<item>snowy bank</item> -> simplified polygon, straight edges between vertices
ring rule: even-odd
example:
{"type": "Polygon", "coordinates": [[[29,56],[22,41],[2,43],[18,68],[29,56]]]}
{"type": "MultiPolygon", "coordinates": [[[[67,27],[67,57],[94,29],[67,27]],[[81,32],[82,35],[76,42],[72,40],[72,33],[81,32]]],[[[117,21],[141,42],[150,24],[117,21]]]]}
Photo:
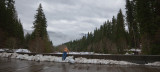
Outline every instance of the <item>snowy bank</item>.
{"type": "MultiPolygon", "coordinates": [[[[65,61],[62,61],[62,57],[53,56],[49,56],[48,54],[48,56],[44,55],[44,57],[42,54],[38,54],[34,56],[32,55],[30,56],[26,54],[22,55],[24,54],[10,53],[0,53],[0,57],[4,57],[13,58],[25,60],[38,61],[47,61],[58,62],[62,62],[77,63],[82,63],[97,64],[111,64],[126,65],[140,65],[138,64],[125,61],[118,61],[114,60],[100,59],[89,59],[81,57],[80,57],[73,59],[73,56],[68,56],[65,61]]],[[[160,66],[160,62],[156,62],[154,63],[150,63],[144,65],[147,65],[160,66]]]]}
{"type": "MultiPolygon", "coordinates": [[[[94,52],[70,52],[67,54],[76,54],[83,55],[87,55],[94,54],[94,52]]],[[[52,53],[55,54],[64,54],[61,52],[55,52],[57,53],[52,53]]]]}
{"type": "Polygon", "coordinates": [[[135,63],[132,63],[124,61],[119,61],[113,60],[99,59],[90,59],[79,57],[80,58],[75,58],[75,62],[78,63],[89,63],[93,64],[91,63],[96,64],[113,64],[126,65],[139,65],[135,63]]]}
{"type": "MultiPolygon", "coordinates": [[[[88,52],[70,52],[67,54],[78,55],[114,55],[112,54],[104,54],[100,53],[88,52]]],[[[54,52],[56,53],[51,53],[54,54],[64,54],[61,52],[54,52]]]]}
{"type": "Polygon", "coordinates": [[[15,49],[15,52],[19,52],[28,53],[32,53],[27,49],[15,49]]]}
{"type": "Polygon", "coordinates": [[[24,49],[20,48],[21,49],[15,49],[3,48],[4,49],[0,49],[0,52],[18,52],[27,53],[31,53],[28,49],[24,49]]]}
{"type": "Polygon", "coordinates": [[[156,66],[160,66],[160,60],[159,62],[155,62],[146,64],[144,65],[156,66]]]}

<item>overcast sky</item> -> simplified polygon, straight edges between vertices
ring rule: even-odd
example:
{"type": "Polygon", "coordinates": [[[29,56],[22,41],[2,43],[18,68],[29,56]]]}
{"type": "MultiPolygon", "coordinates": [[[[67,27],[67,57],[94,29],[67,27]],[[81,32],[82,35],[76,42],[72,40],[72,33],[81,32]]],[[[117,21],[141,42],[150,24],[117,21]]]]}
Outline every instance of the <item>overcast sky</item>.
{"type": "MultiPolygon", "coordinates": [[[[33,30],[32,28],[34,19],[34,15],[38,12],[36,11],[40,3],[42,4],[43,10],[46,16],[48,25],[47,30],[50,31],[58,33],[58,32],[61,33],[65,34],[71,37],[69,40],[73,40],[80,37],[80,34],[89,32],[93,31],[96,27],[99,28],[104,22],[105,21],[109,19],[110,21],[113,16],[116,16],[120,8],[122,9],[124,15],[125,7],[125,0],[15,0],[15,3],[16,9],[18,13],[19,18],[20,18],[23,25],[23,28],[27,30],[33,30]]],[[[58,42],[58,44],[65,42],[67,41],[60,41],[62,42],[58,42]]],[[[53,41],[53,43],[57,43],[53,41]]],[[[50,37],[52,37],[51,35],[50,37]]]]}

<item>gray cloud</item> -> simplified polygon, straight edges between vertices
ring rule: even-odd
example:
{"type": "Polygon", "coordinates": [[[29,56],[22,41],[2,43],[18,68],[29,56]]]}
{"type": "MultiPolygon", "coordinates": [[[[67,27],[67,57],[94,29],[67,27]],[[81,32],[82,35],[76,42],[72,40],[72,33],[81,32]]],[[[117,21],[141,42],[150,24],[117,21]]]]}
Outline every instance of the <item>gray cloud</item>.
{"type": "MultiPolygon", "coordinates": [[[[24,29],[29,30],[33,30],[31,27],[33,26],[34,16],[35,14],[39,4],[41,3],[45,14],[47,19],[47,23],[48,25],[47,30],[53,32],[53,34],[50,34],[50,37],[55,45],[57,45],[63,43],[67,41],[76,39],[81,37],[81,33],[85,33],[93,31],[96,27],[98,27],[103,24],[105,20],[111,19],[113,15],[116,16],[120,8],[121,8],[124,13],[125,1],[126,0],[16,0],[16,10],[17,8],[18,15],[21,20],[23,24],[24,29]],[[55,31],[55,34],[60,33],[59,35],[65,35],[64,38],[66,35],[66,39],[61,38],[57,38],[53,39],[53,35],[55,31]],[[54,40],[56,39],[61,39],[59,40],[54,40]]],[[[57,37],[59,37],[58,35],[57,37]]]]}

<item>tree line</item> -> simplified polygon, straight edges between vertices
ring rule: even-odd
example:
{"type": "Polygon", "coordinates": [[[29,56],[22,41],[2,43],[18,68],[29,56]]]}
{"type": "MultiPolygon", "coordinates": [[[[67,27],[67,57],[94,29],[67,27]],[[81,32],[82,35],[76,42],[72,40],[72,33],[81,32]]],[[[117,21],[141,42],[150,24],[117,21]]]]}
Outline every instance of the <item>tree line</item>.
{"type": "Polygon", "coordinates": [[[23,47],[24,39],[23,27],[21,22],[19,18],[18,20],[18,17],[17,12],[14,5],[15,2],[12,0],[1,0],[0,3],[0,48],[14,48],[12,49],[19,47],[17,48],[23,47]]]}
{"type": "MultiPolygon", "coordinates": [[[[160,1],[158,0],[126,0],[126,11],[124,16],[121,10],[121,8],[119,11],[115,19],[115,16],[113,16],[112,20],[109,20],[105,21],[103,25],[101,25],[99,29],[96,28],[92,34],[92,32],[88,32],[88,34],[87,34],[80,39],[79,40],[75,40],[62,44],[62,45],[66,45],[71,51],[89,51],[101,53],[121,54],[125,54],[125,50],[133,48],[138,49],[142,49],[142,54],[151,54],[153,55],[160,54],[160,11],[160,1]],[[125,30],[126,25],[128,28],[128,30],[125,30]]],[[[57,46],[57,48],[61,47],[61,45],[60,46],[57,46]]]]}
{"type": "Polygon", "coordinates": [[[22,24],[20,20],[19,18],[18,20],[18,15],[16,10],[15,7],[15,1],[11,0],[1,0],[0,3],[0,48],[7,48],[11,49],[24,48],[31,50],[33,52],[37,52],[41,53],[48,52],[52,52],[53,50],[53,46],[51,41],[50,40],[46,30],[47,26],[47,21],[45,17],[45,15],[42,8],[42,5],[40,4],[37,10],[37,12],[35,16],[35,21],[33,23],[33,29],[34,29],[32,33],[30,35],[29,33],[24,36],[24,33],[22,24]]]}

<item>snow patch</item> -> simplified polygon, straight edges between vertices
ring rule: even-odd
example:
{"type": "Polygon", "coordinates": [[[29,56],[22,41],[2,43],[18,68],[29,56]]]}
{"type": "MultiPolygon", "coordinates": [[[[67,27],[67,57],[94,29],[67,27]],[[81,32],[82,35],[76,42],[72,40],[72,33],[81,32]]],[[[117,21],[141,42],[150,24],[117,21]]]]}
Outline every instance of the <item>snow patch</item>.
{"type": "MultiPolygon", "coordinates": [[[[72,54],[85,55],[113,55],[111,54],[104,54],[91,52],[70,52],[67,54],[72,54]]],[[[55,54],[64,54],[61,52],[55,52],[57,53],[52,53],[55,54]]]]}
{"type": "MultiPolygon", "coordinates": [[[[28,54],[24,54],[23,56],[23,54],[11,53],[0,53],[0,57],[7,57],[20,59],[24,60],[39,61],[49,61],[58,62],[62,62],[77,63],[82,63],[97,64],[111,64],[126,65],[140,65],[138,64],[125,61],[118,61],[114,60],[100,59],[89,59],[81,57],[75,58],[74,60],[73,56],[70,56],[66,57],[66,60],[62,61],[62,57],[52,56],[44,56],[46,55],[43,56],[42,54],[38,54],[34,56],[33,55],[29,56],[28,54]]],[[[155,62],[153,63],[149,63],[144,65],[160,66],[160,62],[155,62]]]]}
{"type": "Polygon", "coordinates": [[[4,52],[5,50],[4,49],[0,49],[0,52],[4,52]]]}
{"type": "Polygon", "coordinates": [[[27,49],[16,49],[15,53],[16,52],[20,52],[29,53],[31,52],[27,49]]]}
{"type": "Polygon", "coordinates": [[[19,52],[28,53],[32,53],[27,49],[15,49],[3,48],[4,49],[0,49],[0,52],[8,52],[6,51],[15,52],[19,52]]]}
{"type": "MultiPolygon", "coordinates": [[[[76,54],[85,55],[90,54],[94,54],[94,52],[70,52],[67,54],[76,54]]],[[[57,53],[52,53],[55,54],[64,54],[61,52],[55,52],[57,53]]]]}
{"type": "Polygon", "coordinates": [[[146,64],[145,65],[157,66],[160,66],[160,62],[155,62],[146,64]]]}
{"type": "Polygon", "coordinates": [[[99,59],[90,59],[79,57],[80,58],[75,58],[75,62],[78,63],[87,63],[100,64],[114,64],[127,65],[137,65],[139,64],[133,63],[132,63],[124,61],[119,61],[113,60],[99,59]]]}

